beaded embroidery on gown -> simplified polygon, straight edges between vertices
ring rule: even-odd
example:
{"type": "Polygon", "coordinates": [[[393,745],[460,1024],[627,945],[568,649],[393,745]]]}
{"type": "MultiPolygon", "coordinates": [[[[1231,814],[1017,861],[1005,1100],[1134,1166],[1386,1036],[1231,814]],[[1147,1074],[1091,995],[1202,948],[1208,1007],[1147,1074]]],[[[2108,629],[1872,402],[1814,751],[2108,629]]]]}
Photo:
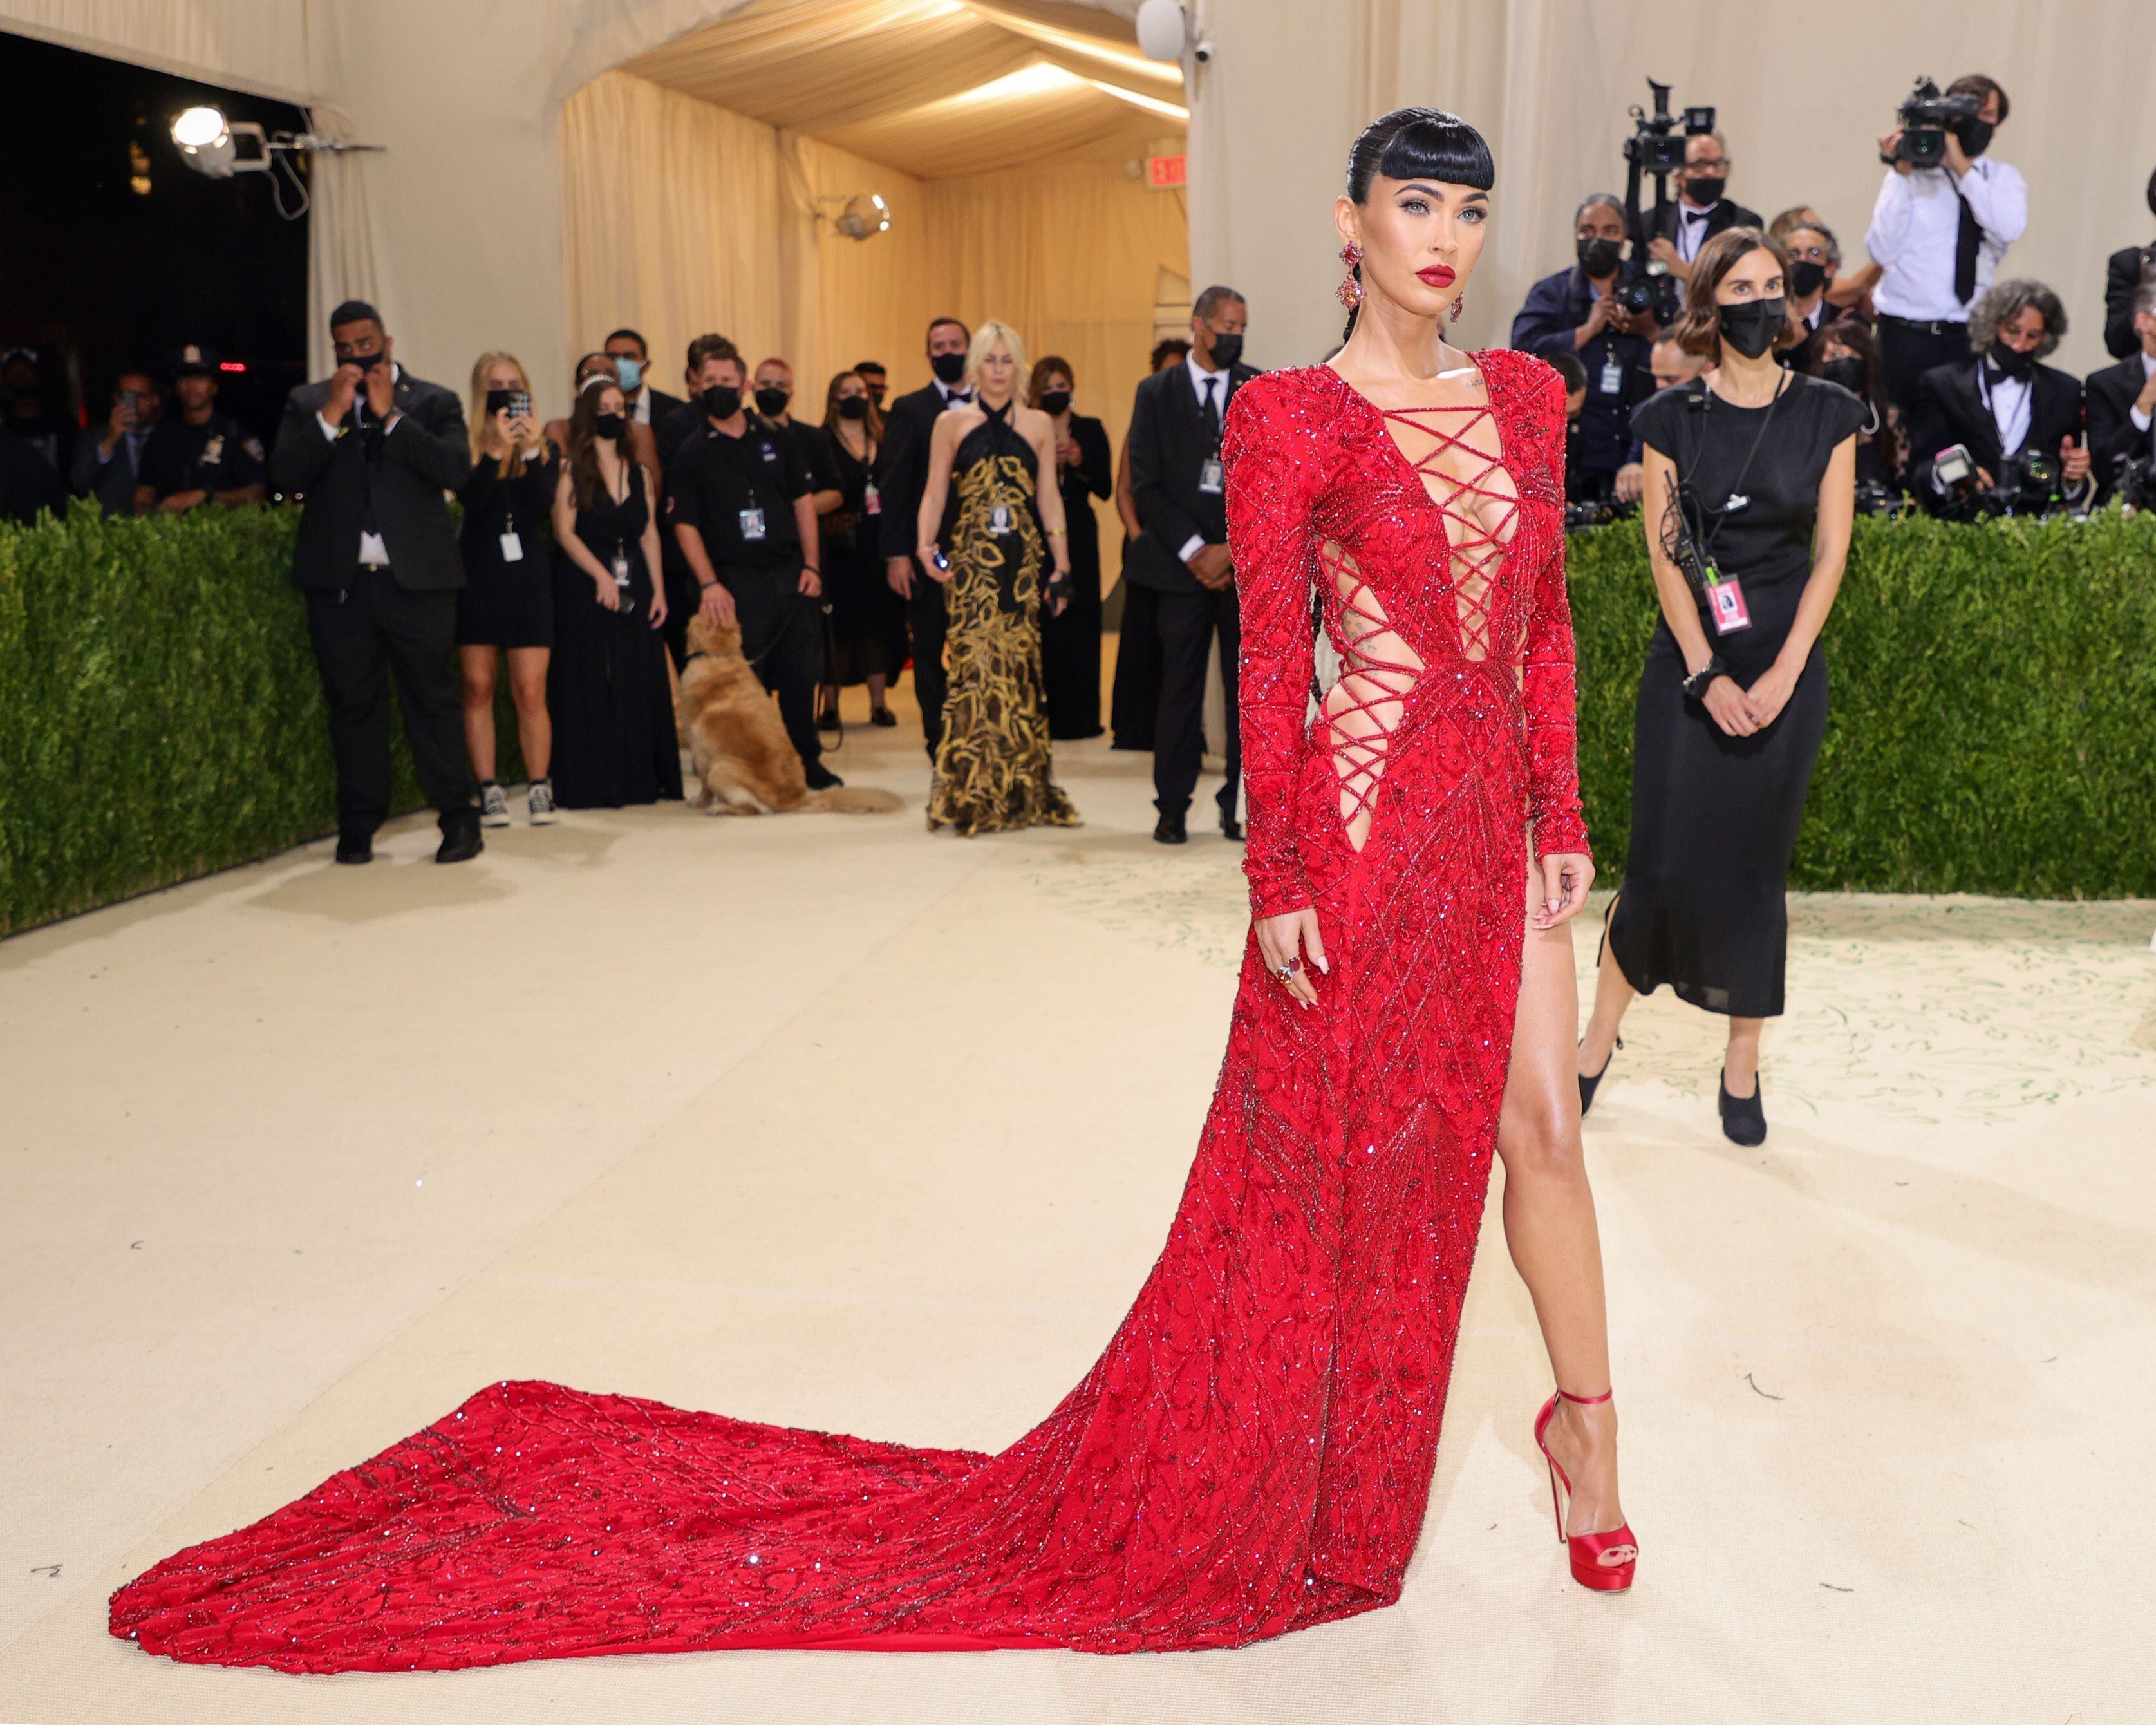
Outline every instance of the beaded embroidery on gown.
{"type": "Polygon", "coordinates": [[[1513,1032],[1528,853],[1585,850],[1575,783],[1572,642],[1562,560],[1563,385],[1541,360],[1496,351],[1480,356],[1488,405],[1385,415],[1325,367],[1265,375],[1240,390],[1225,428],[1230,541],[1241,597],[1251,900],[1260,916],[1316,903],[1332,968],[1313,978],[1321,1008],[1298,1008],[1247,947],[1219,1083],[1166,1246],[1104,1356],[1045,1421],[995,1456],[774,1427],[530,1381],[493,1384],[438,1423],[247,1527],[176,1553],[114,1594],[110,1632],[177,1660],[308,1671],[463,1667],[542,1657],[724,1648],[1177,1650],[1240,1645],[1395,1601],[1424,1511],[1513,1032]],[[1313,585],[1342,672],[1312,716],[1313,585]]]}

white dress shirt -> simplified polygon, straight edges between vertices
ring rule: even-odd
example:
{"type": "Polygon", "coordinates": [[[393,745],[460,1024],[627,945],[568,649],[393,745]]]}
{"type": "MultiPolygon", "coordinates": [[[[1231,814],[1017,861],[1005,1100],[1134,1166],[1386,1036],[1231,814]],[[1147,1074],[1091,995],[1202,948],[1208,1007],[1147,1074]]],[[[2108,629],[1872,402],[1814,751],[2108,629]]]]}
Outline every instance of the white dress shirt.
{"type": "MultiPolygon", "coordinates": [[[[362,530],[358,562],[364,567],[387,567],[390,558],[380,533],[362,530]]],[[[333,444],[340,434],[341,428],[331,424],[318,409],[316,421],[325,436],[333,444]]],[[[363,380],[352,406],[356,429],[367,403],[363,380]]],[[[402,412],[393,409],[383,421],[385,436],[402,420],[402,412]]],[[[401,367],[393,360],[390,366],[393,385],[401,377],[401,367]]]]}
{"type": "Polygon", "coordinates": [[[939,379],[932,379],[932,383],[942,398],[944,408],[947,411],[954,405],[971,405],[975,399],[971,388],[963,382],[955,385],[946,385],[939,379]]]}
{"type": "MultiPolygon", "coordinates": [[[[2129,418],[2137,429],[2146,434],[2151,431],[2152,416],[2138,407],[2129,405],[2129,418]]],[[[2144,385],[2152,376],[2156,376],[2156,357],[2153,357],[2145,351],[2140,355],[2144,385]]]]}
{"type": "MultiPolygon", "coordinates": [[[[1209,399],[1224,425],[1226,408],[1228,372],[1208,369],[1199,361],[1194,348],[1186,357],[1186,370],[1202,415],[1209,399]]],[[[1178,558],[1187,565],[1206,543],[1201,534],[1192,534],[1178,550],[1178,558]]]]}
{"type": "Polygon", "coordinates": [[[650,388],[645,387],[639,389],[631,404],[629,417],[633,423],[648,425],[652,424],[652,403],[650,388]]]}
{"type": "Polygon", "coordinates": [[[1983,155],[1958,183],[1945,168],[1886,172],[1866,237],[1866,250],[1884,271],[1872,297],[1880,314],[1918,321],[1966,322],[1970,307],[1992,283],[2008,247],[2021,237],[2028,223],[2025,181],[2015,167],[1983,155]],[[1965,198],[1979,228],[1974,292],[1964,300],[1953,293],[1960,203],[1965,198]]]}
{"type": "Polygon", "coordinates": [[[2002,457],[2011,458],[2019,451],[2029,434],[2033,408],[2033,378],[2021,379],[1991,376],[1987,367],[1979,361],[1978,390],[1989,410],[1998,434],[2002,457]]]}
{"type": "Polygon", "coordinates": [[[1682,259],[1688,262],[1695,260],[1707,236],[1709,220],[1722,200],[1703,208],[1696,206],[1681,198],[1677,206],[1676,247],[1682,259]]]}

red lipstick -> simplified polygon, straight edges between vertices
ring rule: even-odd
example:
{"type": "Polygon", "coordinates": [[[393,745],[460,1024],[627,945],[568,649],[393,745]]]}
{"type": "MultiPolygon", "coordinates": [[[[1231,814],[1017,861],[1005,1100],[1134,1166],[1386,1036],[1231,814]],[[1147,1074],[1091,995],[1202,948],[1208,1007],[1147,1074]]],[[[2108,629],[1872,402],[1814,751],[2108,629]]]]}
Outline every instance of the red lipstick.
{"type": "Polygon", "coordinates": [[[1432,287],[1440,289],[1451,285],[1456,278],[1455,270],[1449,266],[1436,264],[1417,272],[1418,278],[1432,287]]]}

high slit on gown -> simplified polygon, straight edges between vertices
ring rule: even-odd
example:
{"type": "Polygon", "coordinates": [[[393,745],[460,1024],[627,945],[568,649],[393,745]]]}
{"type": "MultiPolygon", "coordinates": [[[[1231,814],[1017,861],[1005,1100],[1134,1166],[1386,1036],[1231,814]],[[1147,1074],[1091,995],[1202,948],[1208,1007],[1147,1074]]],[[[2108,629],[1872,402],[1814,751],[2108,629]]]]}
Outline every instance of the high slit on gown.
{"type": "Polygon", "coordinates": [[[1167,1245],[1105,1354],[1046,1420],[993,1456],[784,1429],[537,1382],[495,1383],[436,1424],[251,1525],[168,1558],[113,1596],[111,1632],[180,1660],[314,1671],[460,1667],[541,1657],[737,1647],[1188,1649],[1239,1645],[1394,1601],[1426,1507],[1463,1296],[1473,1258],[1512,1034],[1529,853],[1584,850],[1574,776],[1572,646],[1562,563],[1563,385],[1541,360],[1496,351],[1479,357],[1487,405],[1383,414],[1325,367],[1267,375],[1240,391],[1226,425],[1230,544],[1241,596],[1250,893],[1257,915],[1317,906],[1331,963],[1313,1009],[1297,1007],[1248,945],[1219,1084],[1167,1245]],[[1343,670],[1312,714],[1312,591],[1343,670]]]}

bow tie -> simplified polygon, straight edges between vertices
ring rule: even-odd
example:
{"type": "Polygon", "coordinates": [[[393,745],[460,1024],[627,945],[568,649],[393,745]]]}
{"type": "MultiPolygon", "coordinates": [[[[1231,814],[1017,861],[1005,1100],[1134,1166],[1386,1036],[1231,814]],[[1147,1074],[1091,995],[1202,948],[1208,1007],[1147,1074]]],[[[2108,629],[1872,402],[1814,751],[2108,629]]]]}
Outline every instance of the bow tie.
{"type": "Polygon", "coordinates": [[[973,393],[970,390],[955,389],[949,392],[946,398],[947,403],[970,403],[973,399],[973,393]]]}
{"type": "Polygon", "coordinates": [[[1686,222],[1705,222],[1712,213],[1711,209],[1697,209],[1686,206],[1681,212],[1686,222]]]}

